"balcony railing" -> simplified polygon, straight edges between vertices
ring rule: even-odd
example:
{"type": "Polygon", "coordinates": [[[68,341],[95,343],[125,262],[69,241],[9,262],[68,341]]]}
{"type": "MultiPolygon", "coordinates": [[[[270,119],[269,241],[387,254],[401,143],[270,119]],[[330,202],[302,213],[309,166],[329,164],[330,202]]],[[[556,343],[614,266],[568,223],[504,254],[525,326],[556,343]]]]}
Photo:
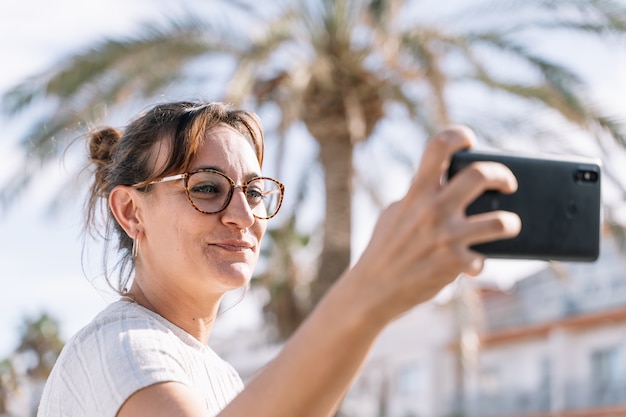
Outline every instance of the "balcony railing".
{"type": "Polygon", "coordinates": [[[564,404],[558,410],[553,408],[556,404],[552,403],[549,391],[545,389],[530,391],[511,391],[488,395],[484,394],[466,398],[464,414],[469,417],[510,416],[517,416],[545,414],[552,412],[575,411],[590,411],[607,407],[620,406],[626,405],[626,379],[618,381],[607,381],[603,383],[583,382],[567,384],[564,395],[564,404]]]}
{"type": "Polygon", "coordinates": [[[626,378],[625,380],[597,382],[587,382],[568,384],[566,389],[565,402],[565,408],[574,410],[581,409],[599,408],[609,406],[626,405],[626,378]]]}
{"type": "Polygon", "coordinates": [[[485,417],[492,416],[505,416],[509,415],[514,416],[524,415],[541,414],[549,412],[551,405],[549,392],[546,390],[538,390],[534,391],[513,391],[489,395],[480,395],[468,398],[465,407],[465,415],[470,417],[477,416],[485,417]]]}
{"type": "Polygon", "coordinates": [[[626,279],[622,276],[608,275],[604,277],[588,277],[589,280],[601,280],[602,285],[594,291],[588,288],[579,288],[575,291],[567,291],[562,285],[553,285],[549,282],[521,290],[516,293],[486,300],[484,304],[487,330],[494,331],[508,329],[521,326],[543,323],[568,317],[607,310],[626,305],[626,279]]]}

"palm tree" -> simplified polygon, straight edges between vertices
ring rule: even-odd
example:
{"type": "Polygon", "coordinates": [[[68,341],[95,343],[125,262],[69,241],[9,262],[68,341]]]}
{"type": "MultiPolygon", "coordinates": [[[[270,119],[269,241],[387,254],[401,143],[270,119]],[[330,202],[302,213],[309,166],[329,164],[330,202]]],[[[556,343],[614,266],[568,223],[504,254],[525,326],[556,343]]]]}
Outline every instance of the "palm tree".
{"type": "MultiPolygon", "coordinates": [[[[315,231],[311,234],[301,232],[297,226],[296,208],[280,226],[268,229],[262,250],[261,256],[265,263],[255,277],[254,283],[261,286],[269,292],[270,298],[262,308],[268,322],[272,323],[277,333],[276,338],[280,341],[286,340],[297,328],[305,318],[311,307],[307,296],[310,292],[311,270],[301,259],[305,252],[310,253],[314,245],[310,243],[315,237],[315,231]]],[[[295,203],[296,207],[301,207],[308,193],[309,181],[302,177],[299,182],[295,203]]]]}
{"type": "Polygon", "coordinates": [[[45,313],[34,319],[24,318],[20,330],[20,342],[14,352],[7,358],[0,361],[0,415],[8,415],[10,406],[25,400],[30,402],[22,405],[30,408],[31,415],[35,415],[43,386],[49,375],[55,362],[59,355],[64,344],[59,335],[59,329],[57,321],[45,313]],[[16,395],[20,391],[23,397],[18,400],[16,395]]]}
{"type": "MultiPolygon", "coordinates": [[[[191,80],[196,92],[199,85],[215,86],[225,79],[229,82],[220,96],[227,101],[256,107],[260,111],[278,110],[280,119],[274,136],[289,139],[292,127],[302,122],[319,146],[319,160],[325,174],[326,201],[320,264],[312,295],[315,302],[350,263],[354,147],[370,138],[381,120],[401,110],[415,122],[417,141],[453,121],[469,122],[486,137],[497,121],[510,128],[509,121],[492,109],[490,124],[481,124],[476,108],[460,106],[452,94],[460,88],[471,88],[558,115],[561,122],[577,127],[598,138],[608,136],[622,145],[626,142],[618,124],[591,105],[583,80],[572,71],[525,42],[529,34],[548,36],[563,30],[598,38],[626,32],[626,11],[617,0],[503,0],[466,6],[445,18],[427,19],[432,12],[425,3],[397,0],[284,0],[271,4],[240,1],[246,8],[235,9],[238,19],[211,19],[223,4],[208,11],[203,18],[199,12],[144,26],[136,37],[106,39],[13,87],[3,98],[4,111],[12,115],[45,100],[44,115],[20,142],[28,152],[22,170],[2,190],[2,199],[9,202],[38,172],[29,168],[56,159],[62,151],[59,145],[84,125],[96,122],[130,101],[154,100],[160,94],[188,89],[191,80]],[[503,59],[522,70],[516,73],[493,64],[503,59]]],[[[538,120],[524,120],[524,126],[541,126],[538,120]]]]}
{"type": "Polygon", "coordinates": [[[13,363],[10,359],[5,359],[0,362],[0,416],[8,415],[9,409],[9,399],[15,394],[18,389],[17,376],[13,363]]]}
{"type": "Polygon", "coordinates": [[[25,319],[22,325],[20,346],[19,344],[15,354],[22,355],[27,354],[36,360],[27,368],[28,376],[36,380],[45,381],[48,377],[64,344],[60,337],[58,324],[55,319],[44,313],[36,319],[25,319]]]}
{"type": "Polygon", "coordinates": [[[270,296],[263,309],[268,322],[273,323],[277,333],[277,339],[281,341],[287,339],[297,328],[301,323],[310,307],[302,295],[308,293],[308,283],[304,269],[296,260],[296,255],[308,246],[310,237],[297,230],[296,223],[296,217],[292,214],[287,221],[279,227],[268,229],[268,242],[264,246],[262,255],[267,264],[262,273],[257,275],[253,281],[267,290],[270,296]]]}

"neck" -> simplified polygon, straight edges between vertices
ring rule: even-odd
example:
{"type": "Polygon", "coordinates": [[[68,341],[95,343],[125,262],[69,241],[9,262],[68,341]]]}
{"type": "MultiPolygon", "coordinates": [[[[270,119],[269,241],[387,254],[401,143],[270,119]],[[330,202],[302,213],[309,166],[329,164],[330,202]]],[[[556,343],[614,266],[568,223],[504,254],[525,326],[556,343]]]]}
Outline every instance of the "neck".
{"type": "Polygon", "coordinates": [[[221,299],[223,294],[212,296],[214,297],[200,299],[187,296],[170,291],[159,291],[149,286],[142,285],[142,280],[136,277],[130,290],[127,295],[140,305],[158,314],[175,325],[181,328],[205,345],[207,344],[209,339],[214,322],[217,315],[221,299]]]}

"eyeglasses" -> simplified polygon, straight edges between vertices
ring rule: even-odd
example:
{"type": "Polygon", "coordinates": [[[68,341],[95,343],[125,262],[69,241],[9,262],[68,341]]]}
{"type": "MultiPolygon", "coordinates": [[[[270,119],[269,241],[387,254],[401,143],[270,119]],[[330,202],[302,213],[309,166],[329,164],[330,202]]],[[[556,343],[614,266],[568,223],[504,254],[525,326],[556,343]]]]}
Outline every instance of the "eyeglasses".
{"type": "Polygon", "coordinates": [[[140,183],[132,186],[139,188],[158,183],[173,181],[183,179],[184,187],[190,203],[198,211],[205,214],[215,214],[224,210],[231,201],[235,188],[241,188],[248,204],[255,218],[260,219],[270,219],[276,215],[282,203],[284,191],[284,185],[277,180],[267,177],[255,177],[238,186],[231,178],[220,172],[212,169],[199,169],[191,172],[169,176],[146,183],[140,183]]]}

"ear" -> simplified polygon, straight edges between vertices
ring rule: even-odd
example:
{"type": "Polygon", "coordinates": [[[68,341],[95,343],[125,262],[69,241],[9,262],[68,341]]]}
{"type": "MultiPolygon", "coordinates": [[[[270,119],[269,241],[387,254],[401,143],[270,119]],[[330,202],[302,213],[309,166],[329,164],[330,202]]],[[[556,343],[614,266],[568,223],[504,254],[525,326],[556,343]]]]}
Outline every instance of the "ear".
{"type": "Polygon", "coordinates": [[[139,214],[138,216],[139,198],[138,191],[132,187],[119,185],[112,190],[109,196],[109,205],[114,216],[118,223],[122,227],[129,237],[134,238],[141,229],[141,222],[139,214]]]}

